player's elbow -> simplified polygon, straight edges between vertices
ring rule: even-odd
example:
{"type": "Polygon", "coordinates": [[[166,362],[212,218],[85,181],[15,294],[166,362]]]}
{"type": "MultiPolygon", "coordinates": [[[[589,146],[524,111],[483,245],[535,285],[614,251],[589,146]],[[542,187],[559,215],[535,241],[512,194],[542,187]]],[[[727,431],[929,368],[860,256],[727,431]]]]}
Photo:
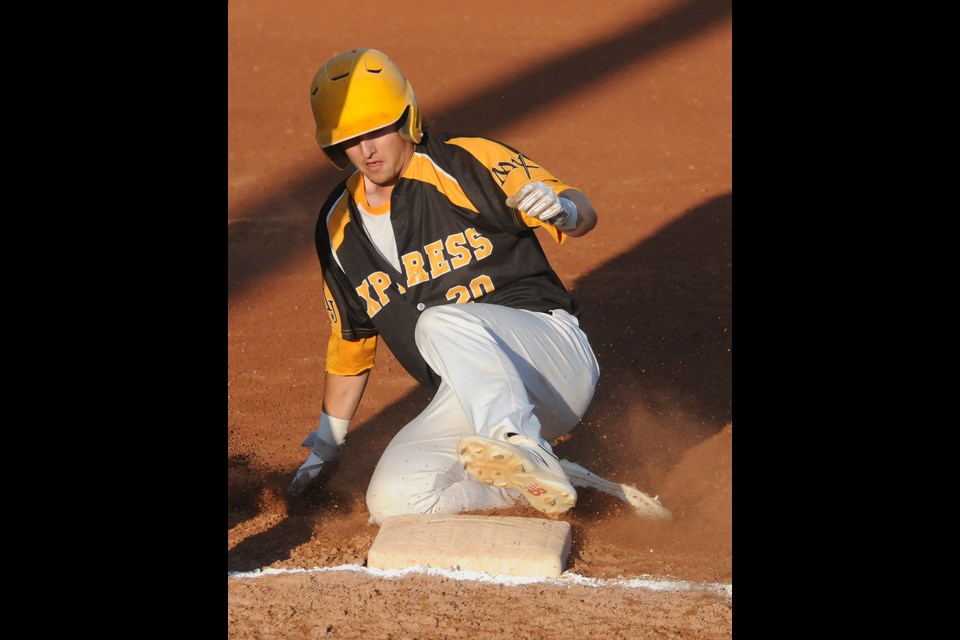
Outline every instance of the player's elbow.
{"type": "Polygon", "coordinates": [[[585,235],[594,229],[597,223],[597,216],[595,211],[592,207],[588,206],[581,215],[580,220],[577,225],[568,235],[575,237],[579,237],[585,235]]]}

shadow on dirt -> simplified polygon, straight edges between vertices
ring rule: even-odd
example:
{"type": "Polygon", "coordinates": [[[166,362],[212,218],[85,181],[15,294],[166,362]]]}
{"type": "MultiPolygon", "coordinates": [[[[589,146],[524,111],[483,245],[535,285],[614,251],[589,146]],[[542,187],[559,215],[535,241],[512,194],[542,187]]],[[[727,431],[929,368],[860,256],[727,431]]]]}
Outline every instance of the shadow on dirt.
{"type": "Polygon", "coordinates": [[[381,454],[400,426],[412,420],[431,399],[431,395],[418,388],[386,410],[368,420],[362,428],[350,432],[340,460],[327,479],[322,478],[319,484],[310,487],[300,496],[295,498],[286,494],[295,470],[285,473],[265,472],[245,466],[243,460],[233,459],[232,467],[228,463],[228,531],[264,514],[274,514],[284,519],[266,531],[246,537],[228,552],[228,571],[250,571],[289,558],[289,551],[315,538],[315,526],[322,518],[329,522],[353,521],[363,523],[369,517],[365,505],[366,487],[381,454]]]}
{"type": "MultiPolygon", "coordinates": [[[[589,411],[569,439],[556,445],[557,454],[575,461],[589,461],[592,470],[605,475],[624,459],[614,449],[626,447],[658,460],[661,469],[672,466],[688,449],[722,428],[732,417],[732,194],[726,194],[691,210],[649,240],[578,281],[574,293],[585,307],[580,322],[589,336],[601,367],[601,379],[589,411]],[[623,433],[631,433],[629,443],[622,440],[623,433]]],[[[659,479],[645,477],[634,480],[644,487],[659,479]]]]}

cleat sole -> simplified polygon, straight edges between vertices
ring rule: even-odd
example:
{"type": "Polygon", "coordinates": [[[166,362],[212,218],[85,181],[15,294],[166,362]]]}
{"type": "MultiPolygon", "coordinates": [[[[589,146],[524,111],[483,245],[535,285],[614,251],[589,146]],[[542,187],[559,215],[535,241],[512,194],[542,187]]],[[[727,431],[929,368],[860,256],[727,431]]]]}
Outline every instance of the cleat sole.
{"type": "Polygon", "coordinates": [[[516,452],[510,444],[484,438],[467,437],[463,440],[458,448],[458,457],[466,473],[477,480],[496,487],[517,490],[532,507],[550,516],[557,516],[576,505],[577,493],[573,486],[566,478],[560,479],[543,472],[531,465],[529,469],[522,455],[516,452]]]}

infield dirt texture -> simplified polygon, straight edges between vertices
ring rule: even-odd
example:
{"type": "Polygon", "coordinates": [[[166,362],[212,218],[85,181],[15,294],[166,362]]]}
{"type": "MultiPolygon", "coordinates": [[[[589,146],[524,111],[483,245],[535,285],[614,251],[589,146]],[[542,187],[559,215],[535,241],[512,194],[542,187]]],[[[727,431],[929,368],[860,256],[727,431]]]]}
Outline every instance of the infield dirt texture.
{"type": "MultiPolygon", "coordinates": [[[[732,21],[730,0],[483,1],[321,2],[314,0],[231,0],[228,4],[228,581],[227,636],[234,639],[275,638],[699,638],[732,638],[732,21]],[[559,247],[544,235],[540,239],[558,274],[583,304],[582,324],[597,354],[602,373],[593,405],[570,438],[554,446],[558,454],[656,496],[677,516],[671,525],[644,521],[613,497],[582,488],[577,506],[561,516],[573,529],[567,581],[515,584],[425,574],[379,575],[362,567],[377,529],[369,524],[363,495],[377,459],[392,435],[429,400],[384,347],[347,440],[338,472],[323,489],[292,501],[284,492],[306,452],[299,444],[319,416],[328,325],[312,235],[319,205],[343,174],[336,172],[316,145],[308,98],[310,81],[320,65],[337,52],[360,47],[380,48],[395,60],[413,84],[424,116],[434,130],[482,134],[508,143],[588,194],[600,217],[593,233],[559,247]]],[[[502,515],[541,516],[521,507],[502,515]]]]}

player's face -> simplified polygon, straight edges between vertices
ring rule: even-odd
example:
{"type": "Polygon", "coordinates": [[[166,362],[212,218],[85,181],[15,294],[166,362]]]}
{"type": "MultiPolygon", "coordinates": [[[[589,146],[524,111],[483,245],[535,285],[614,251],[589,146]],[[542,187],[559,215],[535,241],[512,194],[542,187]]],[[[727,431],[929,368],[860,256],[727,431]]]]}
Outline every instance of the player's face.
{"type": "Polygon", "coordinates": [[[368,180],[380,186],[393,186],[413,156],[414,145],[401,137],[396,126],[393,124],[344,142],[342,147],[350,161],[368,180]]]}

